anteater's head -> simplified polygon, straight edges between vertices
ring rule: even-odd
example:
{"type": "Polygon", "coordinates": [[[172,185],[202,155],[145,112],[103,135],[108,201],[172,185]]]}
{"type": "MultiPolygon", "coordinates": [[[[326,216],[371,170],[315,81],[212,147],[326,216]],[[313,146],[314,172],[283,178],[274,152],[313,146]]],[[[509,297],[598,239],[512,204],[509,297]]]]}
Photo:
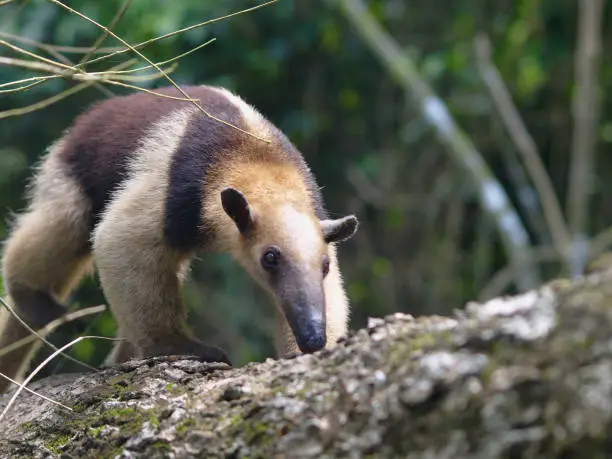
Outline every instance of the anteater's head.
{"type": "Polygon", "coordinates": [[[298,346],[303,353],[312,353],[326,346],[326,301],[324,287],[324,280],[330,271],[329,244],[347,240],[356,232],[358,225],[356,217],[351,215],[336,219],[319,220],[309,206],[278,201],[271,205],[267,199],[249,199],[238,189],[229,187],[221,190],[221,203],[226,214],[230,216],[236,225],[239,249],[238,259],[257,281],[271,293],[291,327],[298,346]]]}

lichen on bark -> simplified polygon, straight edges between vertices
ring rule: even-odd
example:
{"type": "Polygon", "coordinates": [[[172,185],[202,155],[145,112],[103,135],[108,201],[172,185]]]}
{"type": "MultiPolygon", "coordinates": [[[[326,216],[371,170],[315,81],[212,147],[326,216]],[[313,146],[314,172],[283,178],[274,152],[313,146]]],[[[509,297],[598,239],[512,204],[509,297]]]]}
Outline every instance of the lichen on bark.
{"type": "MultiPolygon", "coordinates": [[[[604,457],[612,445],[607,433],[612,426],[612,277],[611,271],[598,271],[575,281],[559,280],[519,296],[495,299],[483,304],[469,304],[452,317],[435,316],[416,318],[402,314],[375,320],[330,350],[289,360],[272,360],[235,369],[188,360],[131,362],[90,374],[55,376],[32,384],[32,388],[75,408],[71,413],[24,392],[1,424],[0,457],[148,457],[262,457],[330,457],[484,458],[521,457],[604,457]]],[[[0,398],[0,408],[6,404],[8,396],[0,398]]]]}

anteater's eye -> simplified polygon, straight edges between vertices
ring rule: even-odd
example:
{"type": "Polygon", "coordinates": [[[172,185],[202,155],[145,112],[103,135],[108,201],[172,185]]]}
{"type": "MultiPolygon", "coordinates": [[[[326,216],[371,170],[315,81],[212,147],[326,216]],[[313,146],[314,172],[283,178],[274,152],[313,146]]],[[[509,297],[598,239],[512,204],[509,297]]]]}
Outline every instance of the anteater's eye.
{"type": "Polygon", "coordinates": [[[330,266],[330,262],[328,257],[326,256],[324,256],[322,264],[322,269],[323,277],[325,278],[329,272],[330,266]]]}
{"type": "Polygon", "coordinates": [[[280,259],[280,250],[277,246],[273,246],[266,249],[266,250],[263,254],[261,259],[261,263],[263,268],[269,271],[274,271],[278,266],[280,259]]]}

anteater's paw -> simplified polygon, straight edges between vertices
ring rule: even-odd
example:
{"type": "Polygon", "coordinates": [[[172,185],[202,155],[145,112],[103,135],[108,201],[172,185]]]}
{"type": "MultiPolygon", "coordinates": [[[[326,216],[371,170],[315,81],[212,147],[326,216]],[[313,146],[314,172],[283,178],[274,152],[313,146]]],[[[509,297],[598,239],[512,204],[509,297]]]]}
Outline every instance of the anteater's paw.
{"type": "Polygon", "coordinates": [[[200,342],[193,340],[183,340],[185,341],[173,343],[162,347],[158,346],[144,351],[143,355],[148,358],[152,357],[166,361],[187,360],[198,360],[204,362],[217,362],[232,365],[226,353],[221,349],[215,346],[206,345],[200,342]]]}
{"type": "Polygon", "coordinates": [[[293,353],[287,354],[282,357],[282,359],[287,360],[291,360],[303,355],[304,355],[303,353],[299,352],[295,352],[293,353]]]}

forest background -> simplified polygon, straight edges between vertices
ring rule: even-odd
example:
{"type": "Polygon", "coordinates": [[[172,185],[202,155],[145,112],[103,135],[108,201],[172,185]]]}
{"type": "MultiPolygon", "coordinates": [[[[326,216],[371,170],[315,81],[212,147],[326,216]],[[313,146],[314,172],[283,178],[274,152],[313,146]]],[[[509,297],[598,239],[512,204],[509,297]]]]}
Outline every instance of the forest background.
{"type": "MultiPolygon", "coordinates": [[[[357,236],[340,247],[341,265],[352,307],[352,328],[362,327],[368,318],[400,311],[414,314],[449,314],[469,301],[528,289],[550,278],[582,274],[587,263],[612,245],[612,96],[612,54],[605,52],[612,39],[611,4],[602,0],[430,0],[279,0],[264,7],[158,40],[139,50],[152,62],[163,62],[216,40],[164,66],[178,84],[218,84],[235,91],[280,127],[304,154],[317,177],[332,214],[356,213],[362,223],[357,236]]],[[[100,42],[101,29],[61,5],[68,5],[101,24],[112,25],[112,31],[132,45],[199,23],[265,3],[252,1],[82,0],[78,2],[0,0],[0,240],[6,237],[12,215],[24,207],[23,192],[28,177],[48,145],[89,105],[110,96],[134,91],[106,81],[85,84],[70,72],[33,66],[40,56],[68,65],[107,54],[122,47],[112,36],[100,42]],[[58,74],[62,77],[11,83],[36,76],[58,74]],[[95,42],[100,47],[93,52],[86,52],[95,42]]],[[[190,310],[190,323],[198,336],[227,349],[236,364],[273,355],[274,310],[266,296],[227,256],[199,256],[184,291],[190,310]]],[[[72,309],[106,303],[95,277],[85,281],[69,302],[72,309]]],[[[109,351],[109,343],[85,340],[72,347],[72,356],[98,365],[109,351]]],[[[115,326],[109,311],[86,320],[82,333],[114,336],[115,326]]],[[[81,68],[83,72],[107,71],[137,56],[129,51],[81,68]]],[[[169,84],[163,77],[123,80],[114,80],[149,89],[169,84]]],[[[46,373],[78,369],[72,362],[59,359],[46,373]]],[[[58,345],[68,341],[67,331],[61,329],[49,338],[58,345]]],[[[155,68],[128,75],[152,75],[155,68]]],[[[126,68],[148,65],[140,59],[126,68]]]]}

